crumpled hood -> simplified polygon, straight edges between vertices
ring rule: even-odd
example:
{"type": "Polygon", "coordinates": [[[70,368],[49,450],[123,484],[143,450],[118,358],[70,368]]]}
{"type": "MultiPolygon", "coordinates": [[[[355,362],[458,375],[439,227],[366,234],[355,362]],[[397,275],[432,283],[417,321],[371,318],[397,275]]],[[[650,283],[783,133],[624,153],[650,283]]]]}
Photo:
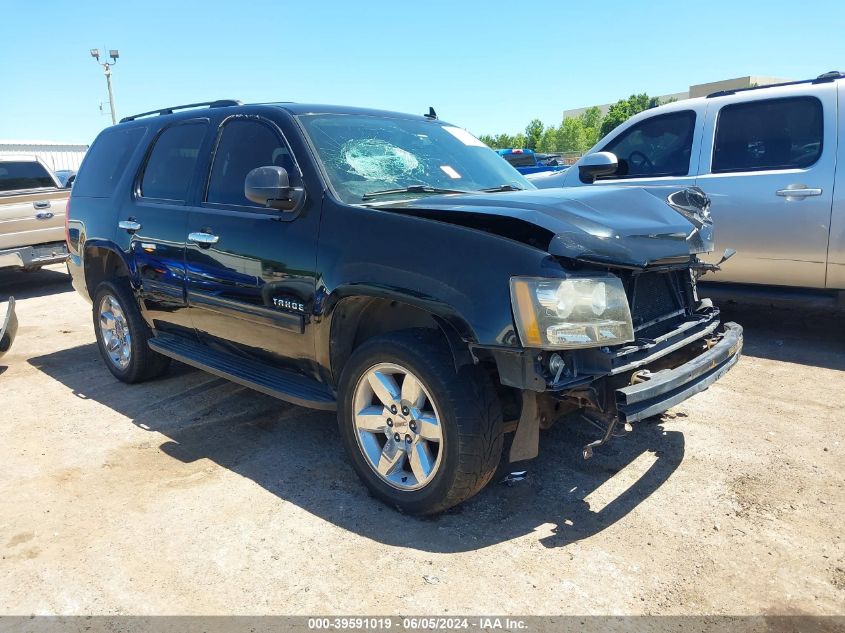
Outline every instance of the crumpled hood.
{"type": "MultiPolygon", "coordinates": [[[[396,210],[420,210],[419,215],[426,216],[425,210],[436,212],[438,219],[447,220],[452,213],[512,218],[535,225],[553,234],[548,245],[550,255],[605,264],[614,264],[641,268],[661,261],[676,260],[713,250],[712,225],[709,213],[709,200],[701,189],[693,187],[679,189],[675,186],[637,187],[603,185],[591,187],[545,189],[483,194],[425,197],[396,205],[396,210]]],[[[456,215],[456,222],[468,224],[456,215]]]]}

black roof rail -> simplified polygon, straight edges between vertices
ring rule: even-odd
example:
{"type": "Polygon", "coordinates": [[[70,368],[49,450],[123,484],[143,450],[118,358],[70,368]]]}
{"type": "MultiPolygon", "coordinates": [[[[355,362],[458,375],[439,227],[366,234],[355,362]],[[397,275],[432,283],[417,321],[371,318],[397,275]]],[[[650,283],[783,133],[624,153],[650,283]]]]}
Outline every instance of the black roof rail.
{"type": "Polygon", "coordinates": [[[177,110],[208,106],[209,108],[224,107],[242,105],[242,102],[238,100],[225,99],[213,101],[194,103],[155,110],[125,117],[120,119],[120,123],[131,121],[143,117],[153,115],[164,115],[171,114],[177,110]]]}
{"type": "Polygon", "coordinates": [[[838,71],[830,71],[820,75],[813,79],[802,80],[763,85],[761,86],[754,86],[743,88],[730,89],[717,91],[706,95],[706,98],[710,98],[730,95],[735,93],[762,89],[810,83],[823,83],[833,81],[841,78],[845,78],[845,73],[838,71]]]}

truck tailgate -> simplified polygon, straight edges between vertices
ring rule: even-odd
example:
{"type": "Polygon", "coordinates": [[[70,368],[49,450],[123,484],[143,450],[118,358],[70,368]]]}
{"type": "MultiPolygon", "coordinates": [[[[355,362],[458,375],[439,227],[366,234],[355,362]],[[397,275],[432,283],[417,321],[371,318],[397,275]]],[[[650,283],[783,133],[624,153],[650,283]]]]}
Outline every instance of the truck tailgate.
{"type": "Polygon", "coordinates": [[[0,250],[64,240],[64,220],[66,205],[70,192],[63,190],[47,190],[38,192],[31,192],[8,195],[0,195],[0,250]]]}

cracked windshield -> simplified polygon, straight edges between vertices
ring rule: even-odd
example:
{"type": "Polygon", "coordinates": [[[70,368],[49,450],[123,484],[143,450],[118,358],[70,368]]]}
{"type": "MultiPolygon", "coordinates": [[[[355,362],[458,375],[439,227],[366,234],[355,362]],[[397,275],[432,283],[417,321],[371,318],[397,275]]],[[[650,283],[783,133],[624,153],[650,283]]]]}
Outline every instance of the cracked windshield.
{"type": "Polygon", "coordinates": [[[422,194],[473,192],[488,190],[535,189],[528,181],[493,151],[465,130],[435,121],[352,115],[305,115],[300,118],[316,149],[333,188],[344,203],[359,204],[373,198],[385,196],[389,199],[418,197],[422,194]]]}

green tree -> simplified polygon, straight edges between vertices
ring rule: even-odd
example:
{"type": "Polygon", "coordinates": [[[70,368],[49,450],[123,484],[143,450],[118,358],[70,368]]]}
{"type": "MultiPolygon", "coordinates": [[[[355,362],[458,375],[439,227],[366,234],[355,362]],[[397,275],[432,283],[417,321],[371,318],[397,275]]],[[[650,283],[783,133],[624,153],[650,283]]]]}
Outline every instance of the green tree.
{"type": "Polygon", "coordinates": [[[567,152],[584,152],[594,145],[599,139],[602,117],[599,107],[592,107],[577,117],[565,118],[558,131],[558,151],[567,152]]]}
{"type": "Polygon", "coordinates": [[[484,134],[486,135],[481,135],[477,137],[479,140],[490,147],[495,149],[494,144],[495,146],[495,140],[493,136],[488,134],[484,134]]]}
{"type": "Polygon", "coordinates": [[[601,136],[601,130],[603,119],[604,118],[599,107],[595,106],[588,109],[579,116],[584,129],[584,145],[578,148],[577,151],[586,151],[597,143],[601,136]]]}
{"type": "Polygon", "coordinates": [[[492,148],[497,149],[503,149],[508,148],[512,146],[512,137],[507,134],[499,134],[493,137],[493,142],[491,145],[492,148]]]}
{"type": "Polygon", "coordinates": [[[544,130],[544,124],[538,119],[534,119],[525,127],[525,147],[529,149],[536,150],[542,138],[544,130]]]}
{"type": "Polygon", "coordinates": [[[610,106],[607,114],[603,116],[599,107],[590,107],[579,116],[564,119],[559,127],[551,126],[547,127],[538,119],[533,119],[526,127],[524,132],[511,135],[505,133],[493,135],[488,134],[479,136],[482,141],[493,149],[526,148],[542,152],[585,152],[596,144],[599,140],[633,115],[661,104],[660,98],[641,93],[620,100],[610,106]]]}
{"type": "Polygon", "coordinates": [[[645,110],[658,106],[660,102],[658,97],[649,97],[645,92],[637,95],[632,95],[627,99],[622,99],[611,105],[606,116],[603,119],[600,129],[600,135],[603,137],[629,118],[634,115],[645,110]]]}
{"type": "Polygon", "coordinates": [[[545,129],[539,142],[536,148],[536,151],[548,153],[560,151],[558,148],[559,144],[558,134],[559,130],[553,126],[550,126],[545,129]]]}
{"type": "Polygon", "coordinates": [[[581,117],[571,117],[563,120],[558,133],[558,151],[565,152],[574,152],[585,151],[587,143],[584,124],[581,117]]]}

